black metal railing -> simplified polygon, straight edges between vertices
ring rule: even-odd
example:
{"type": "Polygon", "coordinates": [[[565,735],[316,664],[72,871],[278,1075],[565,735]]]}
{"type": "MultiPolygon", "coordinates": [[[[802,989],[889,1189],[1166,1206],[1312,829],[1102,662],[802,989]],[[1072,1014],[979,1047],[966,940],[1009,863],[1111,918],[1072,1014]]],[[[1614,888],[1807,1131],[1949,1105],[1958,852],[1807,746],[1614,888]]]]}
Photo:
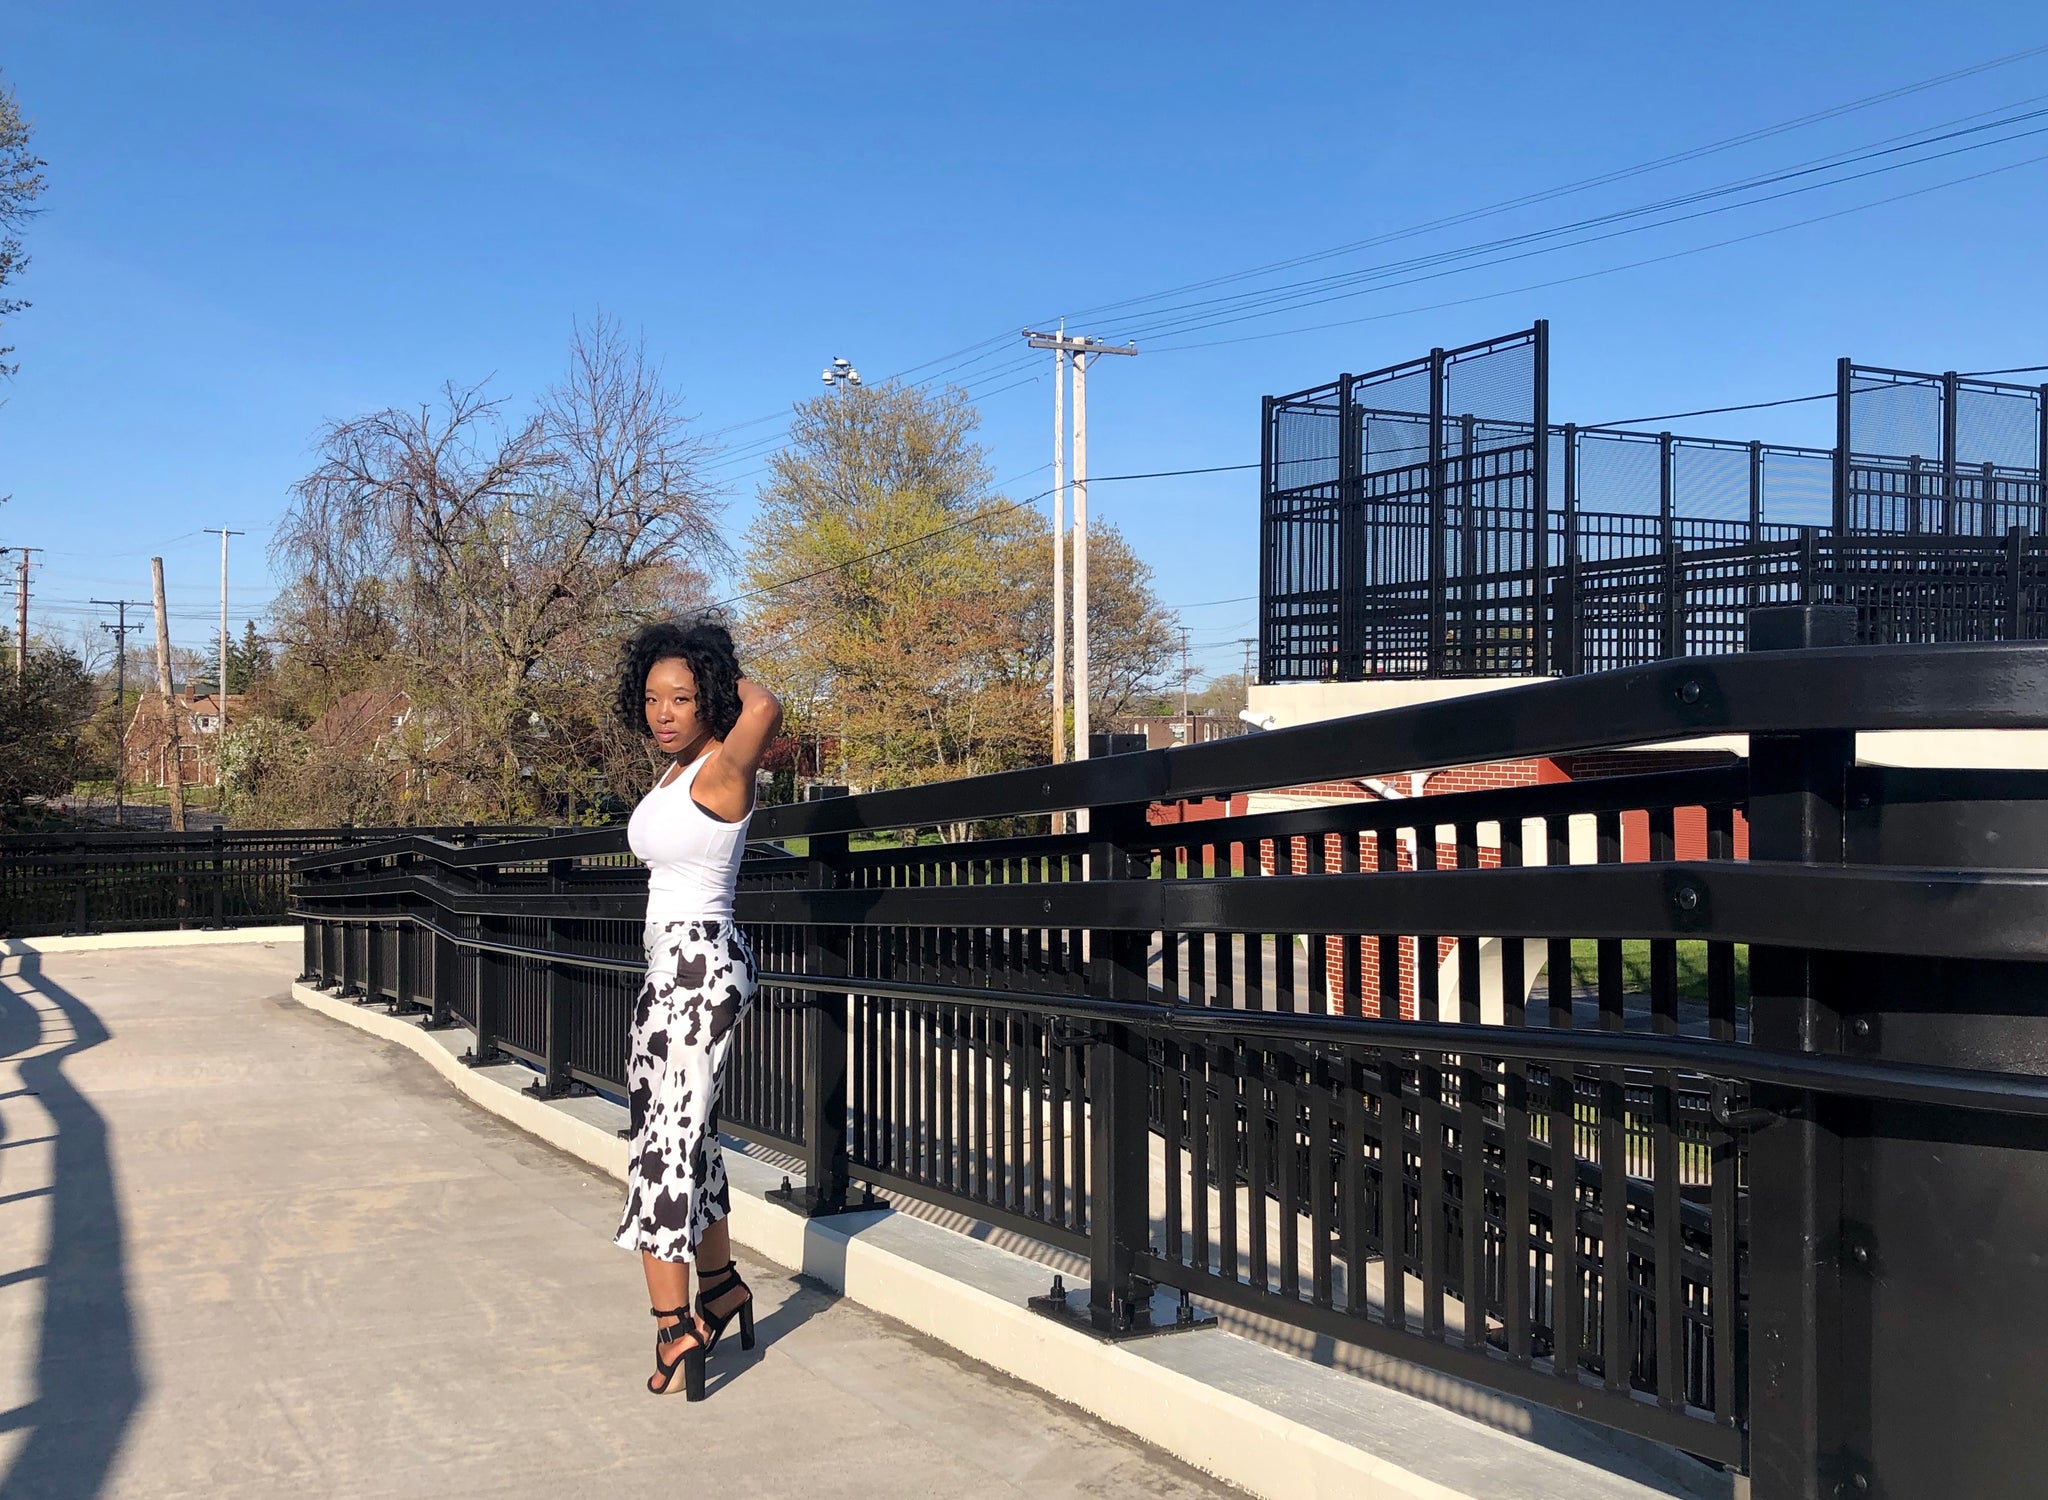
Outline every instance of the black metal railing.
{"type": "MultiPolygon", "coordinates": [[[[228,830],[183,833],[128,831],[0,834],[0,938],[197,927],[227,927],[286,921],[291,861],[311,853],[386,843],[404,829],[347,827],[322,829],[228,830]]],[[[453,845],[536,836],[550,830],[532,825],[466,826],[420,830],[453,845]]]]}
{"type": "MultiPolygon", "coordinates": [[[[859,1181],[946,1205],[1090,1256],[1090,1320],[1112,1337],[1142,1330],[1161,1286],[1392,1354],[1752,1471],[1760,1500],[1807,1495],[1819,1469],[1947,1453],[1973,1475],[2012,1424],[1970,1390],[1878,1381],[1871,1361],[1956,1357],[2018,1378],[2032,1345],[1974,1285],[1917,1273],[1941,1254],[1995,1269],[2033,1255],[2032,1217],[1986,1215],[2036,1173],[2048,1093],[2040,996],[2048,961],[2048,777],[2008,772],[1903,773],[1856,766],[1852,730],[2048,728],[2048,649],[1970,646],[1768,651],[1645,667],[1208,744],[757,812],[738,908],[760,952],[765,990],[737,1045],[724,1125],[802,1154],[808,1177],[793,1206],[835,1212],[859,1181]],[[1702,736],[1749,734],[1750,759],[1728,767],[1153,826],[1146,809],[1161,800],[1702,736]],[[1085,809],[1087,832],[856,851],[852,836],[1085,809]],[[1909,1165],[1897,1182],[1867,1166],[1874,1155],[1909,1165]],[[1871,1266],[1916,1272],[1894,1291],[1871,1266]]],[[[299,863],[308,978],[474,1030],[473,1057],[526,1060],[541,1092],[620,1088],[645,891],[611,831],[464,851],[416,836],[299,863]]],[[[1760,615],[1763,631],[1848,633],[1842,616],[1798,610],[1760,615]]]]}
{"type": "Polygon", "coordinates": [[[2043,454],[2048,451],[2048,388],[1838,363],[1835,447],[1811,448],[1549,422],[1547,324],[1266,401],[1262,420],[1261,682],[1570,674],[1742,648],[1743,611],[1768,603],[1853,604],[1864,642],[2036,639],[2045,624],[2032,601],[2043,574],[2043,454]]]}

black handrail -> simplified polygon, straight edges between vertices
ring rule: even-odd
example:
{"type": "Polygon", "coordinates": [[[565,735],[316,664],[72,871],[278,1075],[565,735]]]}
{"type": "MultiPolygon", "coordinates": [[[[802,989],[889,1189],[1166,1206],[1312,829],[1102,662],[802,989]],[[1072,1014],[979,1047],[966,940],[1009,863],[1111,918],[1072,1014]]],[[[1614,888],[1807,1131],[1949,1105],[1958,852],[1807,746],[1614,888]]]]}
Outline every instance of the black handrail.
{"type": "MultiPolygon", "coordinates": [[[[1874,1233],[1900,1266],[1949,1253],[1955,1223],[1990,1258],[2032,1255],[2022,1218],[1991,1223],[1971,1205],[2022,1200],[2048,1099],[2048,774],[1859,769],[1856,731],[2048,728],[2048,646],[1807,649],[1674,662],[1160,752],[760,811],[753,832],[808,844],[747,859],[735,908],[759,953],[764,999],[738,1037],[723,1124],[803,1155],[802,1210],[833,1212],[862,1180],[1088,1253],[1091,1324],[1114,1337],[1138,1327],[1152,1280],[1542,1401],[1751,1471],[1759,1500],[1777,1500],[1856,1442],[1785,1373],[1796,1365],[1858,1393],[1869,1372],[1840,1352],[1893,1327],[1817,1280],[1874,1233]],[[1149,824],[1147,807],[1179,798],[1706,738],[1731,761],[1700,769],[1149,824]],[[853,851],[849,835],[1086,809],[1089,832],[853,851]],[[1842,1165],[1857,1140],[1899,1171],[1842,1165]]],[[[614,829],[466,850],[417,835],[299,860],[294,890],[312,979],[471,1029],[475,1060],[515,1058],[536,1068],[541,1092],[621,1088],[645,890],[614,829]]],[[[2015,1333],[1945,1282],[1914,1276],[1915,1338],[1968,1337],[1971,1358],[2006,1359],[2015,1333]]],[[[1980,1418],[1937,1402],[1958,1432],[1980,1418]]]]}

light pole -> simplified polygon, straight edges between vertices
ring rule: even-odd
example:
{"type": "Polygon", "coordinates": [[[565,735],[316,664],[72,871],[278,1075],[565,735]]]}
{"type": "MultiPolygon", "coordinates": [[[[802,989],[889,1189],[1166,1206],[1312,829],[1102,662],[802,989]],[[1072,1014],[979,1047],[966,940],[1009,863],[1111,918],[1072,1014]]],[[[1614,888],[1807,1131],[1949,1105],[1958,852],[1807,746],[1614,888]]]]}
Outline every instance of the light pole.
{"type": "Polygon", "coordinates": [[[859,373],[847,359],[835,357],[822,372],[821,378],[826,387],[842,397],[848,387],[861,388],[862,382],[859,373]]]}
{"type": "MultiPolygon", "coordinates": [[[[858,371],[845,357],[834,357],[821,373],[821,379],[827,389],[833,392],[835,400],[843,398],[849,388],[860,389],[863,383],[858,371]]],[[[816,698],[814,695],[813,708],[814,755],[816,777],[822,783],[824,776],[822,761],[822,733],[816,698]]],[[[845,716],[842,710],[842,728],[839,742],[841,783],[845,784],[847,777],[845,734],[845,716]]]]}

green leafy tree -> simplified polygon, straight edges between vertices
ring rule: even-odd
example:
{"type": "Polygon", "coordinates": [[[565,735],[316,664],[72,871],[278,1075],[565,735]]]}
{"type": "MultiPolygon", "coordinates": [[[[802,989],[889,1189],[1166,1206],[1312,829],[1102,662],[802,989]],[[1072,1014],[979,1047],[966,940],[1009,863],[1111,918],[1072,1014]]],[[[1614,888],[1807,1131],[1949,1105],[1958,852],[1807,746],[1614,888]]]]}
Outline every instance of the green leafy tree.
{"type": "MultiPolygon", "coordinates": [[[[974,438],[979,416],[958,391],[934,393],[893,383],[820,396],[797,407],[789,448],[773,457],[743,566],[750,599],[744,640],[760,673],[784,696],[793,737],[833,774],[866,788],[904,785],[1037,763],[1049,758],[1051,544],[1047,522],[1039,510],[989,494],[986,455],[974,438]]],[[[1155,683],[1170,651],[1170,638],[1147,571],[1112,527],[1092,533],[1091,636],[1095,711],[1114,714],[1155,683]]]]}
{"type": "Polygon", "coordinates": [[[227,656],[228,693],[233,694],[247,694],[274,669],[272,648],[258,633],[253,621],[246,621],[240,640],[230,638],[227,656]]]}
{"type": "Polygon", "coordinates": [[[80,730],[96,707],[97,690],[91,673],[74,653],[58,647],[31,644],[23,674],[18,679],[11,669],[0,673],[0,818],[19,810],[26,798],[59,796],[70,792],[80,767],[80,730]]]}

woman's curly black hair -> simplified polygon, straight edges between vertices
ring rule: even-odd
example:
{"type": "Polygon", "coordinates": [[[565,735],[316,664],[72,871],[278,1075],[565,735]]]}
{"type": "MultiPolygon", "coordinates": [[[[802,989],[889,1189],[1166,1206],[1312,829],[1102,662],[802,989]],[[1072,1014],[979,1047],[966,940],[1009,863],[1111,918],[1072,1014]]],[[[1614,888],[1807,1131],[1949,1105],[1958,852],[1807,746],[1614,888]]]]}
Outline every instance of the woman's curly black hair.
{"type": "Polygon", "coordinates": [[[716,615],[704,614],[686,621],[661,621],[644,626],[626,642],[622,651],[615,701],[616,713],[626,726],[644,736],[651,735],[645,712],[646,678],[655,664],[664,659],[678,659],[688,666],[696,684],[698,718],[721,741],[738,722],[740,711],[738,683],[742,677],[730,631],[716,615]]]}

